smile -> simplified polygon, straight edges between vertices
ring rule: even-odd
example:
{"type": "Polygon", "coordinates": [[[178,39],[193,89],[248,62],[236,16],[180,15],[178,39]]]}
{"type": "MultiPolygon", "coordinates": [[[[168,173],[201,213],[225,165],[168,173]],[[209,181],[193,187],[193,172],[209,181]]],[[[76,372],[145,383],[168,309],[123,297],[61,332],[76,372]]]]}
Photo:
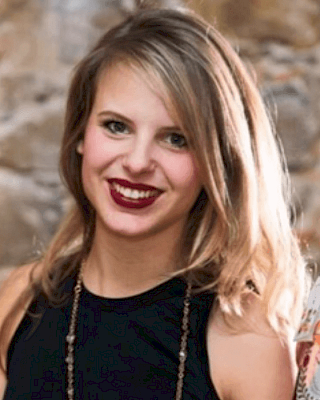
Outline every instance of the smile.
{"type": "Polygon", "coordinates": [[[155,190],[151,191],[149,190],[147,191],[132,189],[125,187],[122,186],[114,182],[113,185],[114,188],[117,192],[130,199],[135,199],[148,198],[152,197],[157,196],[159,192],[155,190]]]}
{"type": "Polygon", "coordinates": [[[158,197],[164,192],[152,186],[142,184],[138,184],[134,183],[121,179],[114,179],[108,179],[110,186],[110,190],[111,196],[115,202],[117,204],[123,207],[133,209],[131,208],[139,209],[144,208],[153,204],[158,197]]]}

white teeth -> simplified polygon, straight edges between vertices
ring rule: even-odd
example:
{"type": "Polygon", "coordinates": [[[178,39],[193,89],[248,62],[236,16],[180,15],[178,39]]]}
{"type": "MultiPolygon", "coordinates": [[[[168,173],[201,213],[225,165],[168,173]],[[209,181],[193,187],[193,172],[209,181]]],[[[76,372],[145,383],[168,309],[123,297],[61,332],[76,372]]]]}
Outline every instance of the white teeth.
{"type": "Polygon", "coordinates": [[[156,190],[150,191],[139,190],[127,188],[120,185],[119,184],[114,182],[113,185],[114,189],[125,197],[136,200],[142,198],[148,198],[154,196],[156,196],[158,192],[156,190]]]}
{"type": "Polygon", "coordinates": [[[129,196],[133,198],[136,199],[140,198],[140,194],[138,190],[133,190],[131,196],[129,196]]]}

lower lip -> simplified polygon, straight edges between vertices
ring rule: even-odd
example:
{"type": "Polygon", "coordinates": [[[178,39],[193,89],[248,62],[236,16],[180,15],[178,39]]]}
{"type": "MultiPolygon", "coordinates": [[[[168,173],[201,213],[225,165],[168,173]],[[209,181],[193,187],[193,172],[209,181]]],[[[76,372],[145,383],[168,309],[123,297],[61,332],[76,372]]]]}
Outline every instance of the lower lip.
{"type": "Polygon", "coordinates": [[[147,207],[153,204],[155,201],[159,196],[155,196],[146,198],[134,199],[129,199],[118,192],[112,187],[111,188],[110,193],[115,203],[123,207],[133,209],[139,209],[147,207]]]}

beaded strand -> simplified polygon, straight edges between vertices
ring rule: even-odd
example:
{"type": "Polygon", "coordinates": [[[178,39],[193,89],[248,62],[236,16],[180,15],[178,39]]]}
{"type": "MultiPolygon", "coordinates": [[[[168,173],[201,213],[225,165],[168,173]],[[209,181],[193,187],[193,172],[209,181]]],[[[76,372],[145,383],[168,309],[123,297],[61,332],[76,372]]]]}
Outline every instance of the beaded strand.
{"type": "MultiPolygon", "coordinates": [[[[80,299],[82,288],[82,269],[80,269],[74,289],[74,298],[72,306],[68,335],[66,336],[67,348],[67,356],[65,360],[67,365],[67,396],[68,400],[75,400],[75,395],[74,356],[75,351],[74,346],[76,339],[76,333],[77,321],[80,299]]],[[[179,361],[176,389],[175,400],[182,400],[183,384],[185,373],[185,366],[187,358],[187,347],[189,331],[190,297],[191,299],[191,285],[189,281],[188,282],[184,299],[184,304],[181,328],[182,333],[180,342],[179,361]]]]}

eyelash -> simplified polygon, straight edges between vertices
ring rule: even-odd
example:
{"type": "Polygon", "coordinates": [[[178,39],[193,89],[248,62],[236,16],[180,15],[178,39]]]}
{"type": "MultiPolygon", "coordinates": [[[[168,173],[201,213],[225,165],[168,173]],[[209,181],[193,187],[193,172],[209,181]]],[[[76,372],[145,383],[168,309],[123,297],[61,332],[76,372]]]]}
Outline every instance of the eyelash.
{"type": "Polygon", "coordinates": [[[130,129],[128,127],[124,122],[111,119],[112,120],[109,120],[103,121],[101,125],[109,131],[110,133],[115,134],[124,134],[129,133],[130,129]],[[123,129],[117,130],[119,129],[116,129],[121,127],[123,129]],[[128,132],[124,133],[125,129],[128,132]]]}
{"type": "Polygon", "coordinates": [[[186,139],[185,136],[179,133],[168,133],[165,137],[165,142],[172,146],[176,148],[181,149],[188,147],[188,144],[186,139]],[[178,143],[180,144],[170,142],[170,138],[171,140],[172,138],[182,140],[182,143],[178,143]]]}
{"type": "MultiPolygon", "coordinates": [[[[130,133],[130,129],[127,125],[127,124],[121,121],[111,119],[109,120],[103,121],[101,124],[102,127],[108,130],[111,134],[116,135],[125,135],[130,133]]],[[[173,133],[166,133],[163,140],[165,143],[175,148],[179,149],[183,149],[189,146],[186,139],[184,135],[176,132],[171,132],[173,133]],[[174,137],[175,141],[177,138],[180,142],[178,143],[172,143],[171,139],[173,139],[174,137]],[[181,142],[182,139],[182,144],[181,142]]]]}

